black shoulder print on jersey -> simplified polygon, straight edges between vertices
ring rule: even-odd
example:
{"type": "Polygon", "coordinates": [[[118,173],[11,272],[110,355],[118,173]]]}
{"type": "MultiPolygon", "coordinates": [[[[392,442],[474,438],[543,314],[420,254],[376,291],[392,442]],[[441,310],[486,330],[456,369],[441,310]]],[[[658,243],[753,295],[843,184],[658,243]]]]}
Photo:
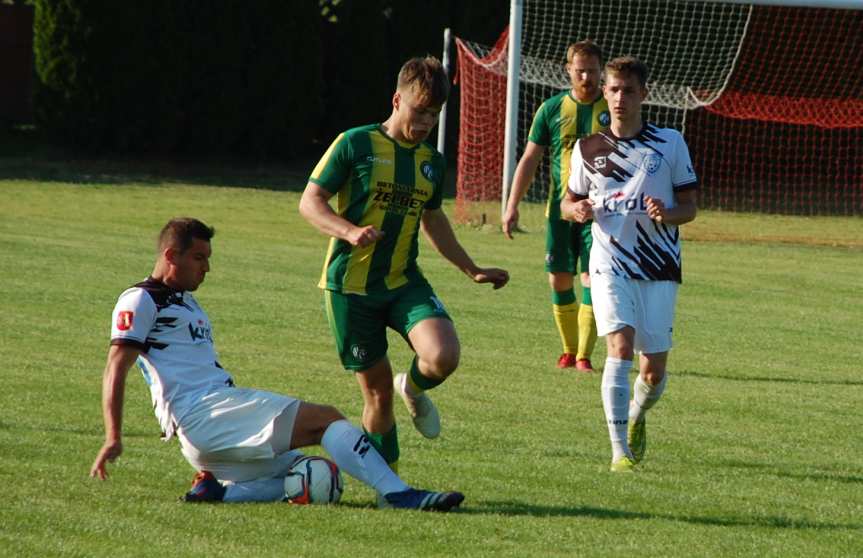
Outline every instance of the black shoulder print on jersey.
{"type": "Polygon", "coordinates": [[[616,164],[610,156],[614,154],[623,159],[627,157],[618,149],[617,141],[614,137],[603,131],[584,138],[580,143],[581,153],[584,165],[589,174],[598,175],[613,179],[617,182],[623,182],[632,176],[630,172],[616,164]]]}
{"type": "Polygon", "coordinates": [[[150,295],[156,306],[158,312],[172,305],[176,305],[184,307],[191,311],[192,309],[189,305],[184,302],[182,291],[177,291],[169,287],[163,283],[149,276],[145,281],[139,283],[133,286],[144,290],[150,295]]]}
{"type": "Polygon", "coordinates": [[[667,141],[663,139],[658,135],[659,129],[652,124],[646,123],[636,138],[643,143],[647,144],[651,142],[662,144],[667,143],[667,141]]]}

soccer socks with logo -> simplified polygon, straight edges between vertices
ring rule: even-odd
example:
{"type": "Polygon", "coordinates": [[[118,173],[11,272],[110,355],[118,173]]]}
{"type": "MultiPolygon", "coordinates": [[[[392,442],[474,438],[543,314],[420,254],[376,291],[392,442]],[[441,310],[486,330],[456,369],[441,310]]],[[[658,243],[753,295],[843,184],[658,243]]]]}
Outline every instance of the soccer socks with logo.
{"type": "Polygon", "coordinates": [[[578,350],[578,312],[579,306],[576,300],[574,289],[569,289],[565,291],[552,291],[553,312],[555,323],[558,329],[563,347],[564,353],[575,354],[578,350]]]}
{"type": "Polygon", "coordinates": [[[627,442],[627,427],[629,407],[629,385],[628,374],[632,366],[632,361],[607,356],[604,369],[601,387],[603,406],[607,421],[613,454],[613,462],[625,455],[631,457],[627,442]]]}
{"type": "Polygon", "coordinates": [[[400,454],[400,450],[398,442],[397,426],[394,422],[392,429],[386,433],[372,433],[366,430],[364,432],[373,446],[379,453],[390,467],[395,471],[397,470],[397,464],[400,454]]]}
{"type": "Polygon", "coordinates": [[[348,474],[373,488],[382,494],[406,490],[409,488],[390,467],[371,442],[368,437],[346,420],[337,420],[329,425],[322,438],[321,445],[330,455],[335,463],[348,474]]]}
{"type": "MultiPolygon", "coordinates": [[[[594,350],[597,338],[597,330],[592,305],[588,302],[582,302],[578,311],[578,346],[577,359],[589,359],[594,350]]],[[[589,292],[589,288],[584,288],[583,291],[585,290],[589,292]]],[[[589,294],[583,298],[589,299],[589,294]]]]}
{"type": "Polygon", "coordinates": [[[634,422],[643,418],[647,410],[653,407],[660,398],[664,391],[668,380],[668,374],[666,373],[658,384],[654,385],[649,384],[643,380],[639,373],[633,385],[633,397],[629,409],[629,420],[634,422]]]}

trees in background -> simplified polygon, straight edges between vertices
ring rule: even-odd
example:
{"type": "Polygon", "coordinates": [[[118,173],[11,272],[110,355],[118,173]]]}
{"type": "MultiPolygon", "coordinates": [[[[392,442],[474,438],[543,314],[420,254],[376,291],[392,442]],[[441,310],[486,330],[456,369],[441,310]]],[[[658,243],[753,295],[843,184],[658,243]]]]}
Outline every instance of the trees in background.
{"type": "Polygon", "coordinates": [[[507,0],[456,1],[384,0],[220,0],[150,0],[146,2],[116,2],[109,0],[35,0],[34,45],[37,80],[35,110],[38,125],[64,144],[92,152],[120,152],[203,155],[222,154],[281,159],[295,156],[329,141],[339,130],[387,117],[397,70],[406,57],[431,53],[440,57],[443,29],[448,26],[458,34],[487,42],[498,35],[509,17],[507,0]]]}

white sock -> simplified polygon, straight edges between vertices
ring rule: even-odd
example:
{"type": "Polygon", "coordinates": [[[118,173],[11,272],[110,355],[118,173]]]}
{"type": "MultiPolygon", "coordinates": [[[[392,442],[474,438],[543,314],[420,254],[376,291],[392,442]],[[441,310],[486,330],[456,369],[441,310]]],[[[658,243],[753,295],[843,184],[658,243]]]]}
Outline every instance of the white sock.
{"type": "Polygon", "coordinates": [[[222,502],[276,502],[284,500],[285,496],[285,481],[284,477],[275,477],[273,478],[261,479],[239,482],[225,483],[226,490],[222,502]]]}
{"type": "Polygon", "coordinates": [[[632,457],[627,444],[627,430],[629,403],[629,385],[628,374],[632,366],[632,361],[607,356],[604,369],[601,387],[603,406],[606,416],[613,455],[612,460],[615,461],[624,456],[632,457]]]}
{"type": "Polygon", "coordinates": [[[322,438],[321,445],[330,455],[335,463],[344,471],[351,476],[370,486],[382,494],[406,490],[410,488],[392,470],[371,444],[367,437],[347,420],[339,420],[330,424],[322,438]]]}
{"type": "Polygon", "coordinates": [[[663,393],[667,384],[668,374],[666,373],[658,384],[651,385],[644,381],[639,373],[633,386],[633,398],[629,410],[629,421],[637,421],[643,418],[647,410],[654,406],[658,401],[663,393]]]}

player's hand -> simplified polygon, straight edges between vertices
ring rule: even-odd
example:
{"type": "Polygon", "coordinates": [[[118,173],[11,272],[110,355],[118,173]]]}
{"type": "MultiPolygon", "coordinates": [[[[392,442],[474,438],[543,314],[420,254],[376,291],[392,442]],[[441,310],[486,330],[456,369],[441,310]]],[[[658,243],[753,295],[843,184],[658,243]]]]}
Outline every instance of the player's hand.
{"type": "Polygon", "coordinates": [[[494,290],[499,289],[506,285],[509,280],[509,275],[507,271],[499,268],[480,268],[477,272],[473,274],[473,280],[477,283],[492,283],[494,290]]]}
{"type": "Polygon", "coordinates": [[[502,220],[502,229],[506,237],[511,240],[513,237],[512,232],[518,229],[519,213],[517,207],[512,209],[507,209],[502,220]]]}
{"type": "Polygon", "coordinates": [[[119,440],[111,442],[106,441],[100,450],[90,470],[90,476],[104,481],[108,477],[106,466],[108,461],[112,463],[121,455],[123,450],[122,444],[119,440]]]}
{"type": "Polygon", "coordinates": [[[574,203],[573,216],[574,220],[579,223],[584,223],[593,218],[593,202],[589,199],[582,199],[574,203]]]}
{"type": "Polygon", "coordinates": [[[384,236],[384,232],[378,230],[372,225],[368,225],[364,227],[356,227],[348,234],[347,239],[352,245],[356,246],[365,247],[374,243],[384,236]]]}
{"type": "Polygon", "coordinates": [[[645,195],[645,199],[647,215],[653,220],[659,223],[662,223],[666,215],[666,208],[662,200],[645,195]]]}

